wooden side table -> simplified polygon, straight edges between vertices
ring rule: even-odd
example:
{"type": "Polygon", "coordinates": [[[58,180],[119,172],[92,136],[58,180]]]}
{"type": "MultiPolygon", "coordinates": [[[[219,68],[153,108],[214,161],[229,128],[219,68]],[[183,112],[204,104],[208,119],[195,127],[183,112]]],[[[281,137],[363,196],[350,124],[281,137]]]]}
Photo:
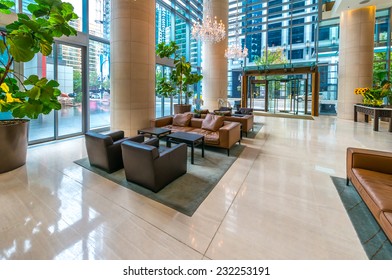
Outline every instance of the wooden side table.
{"type": "Polygon", "coordinates": [[[379,128],[379,118],[382,117],[390,118],[389,123],[389,127],[388,131],[392,133],[392,108],[378,107],[373,107],[367,106],[360,104],[354,104],[354,122],[357,122],[357,113],[359,112],[364,113],[365,118],[365,122],[369,122],[369,115],[373,117],[374,119],[373,130],[378,132],[379,128]]]}

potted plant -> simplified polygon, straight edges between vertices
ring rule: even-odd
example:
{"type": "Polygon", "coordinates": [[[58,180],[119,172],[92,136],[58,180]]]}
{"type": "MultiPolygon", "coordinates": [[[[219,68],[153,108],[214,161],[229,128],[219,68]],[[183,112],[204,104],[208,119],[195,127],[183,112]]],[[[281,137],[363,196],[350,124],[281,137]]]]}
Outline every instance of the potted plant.
{"type": "MultiPolygon", "coordinates": [[[[58,0],[35,0],[36,4],[30,3],[27,8],[32,13],[31,17],[25,14],[17,14],[17,20],[5,27],[5,31],[0,31],[0,54],[5,57],[4,62],[0,63],[0,112],[11,112],[14,119],[0,120],[0,153],[2,157],[0,164],[0,174],[9,171],[25,164],[27,149],[27,136],[29,120],[24,118],[36,119],[41,114],[48,114],[53,110],[57,110],[62,107],[57,98],[60,94],[59,83],[53,80],[49,80],[45,77],[39,78],[36,74],[25,78],[13,71],[13,62],[30,62],[38,52],[45,56],[51,54],[55,37],[76,35],[76,30],[68,24],[72,20],[78,18],[72,5],[58,0]]],[[[14,2],[10,1],[0,0],[0,13],[9,14],[14,2]]]]}
{"type": "Polygon", "coordinates": [[[184,96],[192,97],[193,93],[188,87],[199,82],[203,77],[203,76],[197,73],[191,73],[192,70],[190,62],[187,62],[185,56],[180,56],[177,52],[179,48],[177,44],[173,40],[169,44],[165,44],[165,42],[162,42],[157,45],[156,54],[161,58],[171,58],[174,54],[174,66],[169,77],[163,75],[157,78],[156,89],[156,93],[157,95],[165,98],[170,97],[177,95],[179,96],[179,104],[174,104],[174,112],[177,113],[189,112],[191,108],[191,104],[183,104],[184,96]]]}

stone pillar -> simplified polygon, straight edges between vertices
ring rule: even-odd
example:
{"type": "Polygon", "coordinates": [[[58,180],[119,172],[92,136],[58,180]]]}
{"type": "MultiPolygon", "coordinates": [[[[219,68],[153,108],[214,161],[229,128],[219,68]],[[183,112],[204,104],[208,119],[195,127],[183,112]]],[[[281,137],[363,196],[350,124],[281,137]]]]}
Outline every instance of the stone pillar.
{"type": "Polygon", "coordinates": [[[126,136],[131,136],[136,135],[138,129],[150,126],[150,120],[155,117],[155,24],[155,0],[134,1],[112,0],[111,5],[112,16],[111,17],[111,130],[124,130],[126,136]]]}
{"type": "Polygon", "coordinates": [[[337,115],[339,118],[353,120],[353,104],[362,102],[362,96],[354,94],[354,89],[358,87],[372,87],[373,65],[374,39],[375,13],[377,11],[375,6],[366,7],[354,10],[350,10],[342,12],[340,19],[339,59],[338,102],[337,115]]]}
{"type": "Polygon", "coordinates": [[[226,38],[218,43],[203,43],[202,74],[203,74],[202,85],[202,91],[204,103],[202,107],[211,110],[217,109],[218,103],[217,99],[220,98],[227,99],[228,75],[228,62],[224,55],[228,44],[227,36],[228,20],[228,0],[211,0],[211,12],[212,16],[216,16],[219,23],[221,19],[226,29],[226,38]]]}

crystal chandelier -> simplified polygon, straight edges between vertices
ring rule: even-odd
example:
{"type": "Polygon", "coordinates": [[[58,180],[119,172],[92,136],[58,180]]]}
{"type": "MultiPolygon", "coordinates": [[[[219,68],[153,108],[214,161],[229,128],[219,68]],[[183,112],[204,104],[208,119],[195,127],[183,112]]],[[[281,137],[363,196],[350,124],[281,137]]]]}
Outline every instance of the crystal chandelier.
{"type": "Polygon", "coordinates": [[[248,56],[248,50],[245,46],[243,49],[239,40],[239,33],[238,14],[238,0],[237,0],[236,4],[237,4],[236,16],[235,35],[235,39],[234,43],[229,46],[225,51],[225,56],[226,58],[234,60],[243,59],[248,56]]]}
{"type": "Polygon", "coordinates": [[[225,30],[225,26],[222,22],[222,19],[218,24],[216,16],[213,21],[213,18],[211,14],[211,6],[210,0],[205,0],[204,9],[204,19],[202,23],[195,22],[192,29],[192,37],[201,41],[209,43],[215,43],[219,42],[225,38],[226,34],[225,30]]]}

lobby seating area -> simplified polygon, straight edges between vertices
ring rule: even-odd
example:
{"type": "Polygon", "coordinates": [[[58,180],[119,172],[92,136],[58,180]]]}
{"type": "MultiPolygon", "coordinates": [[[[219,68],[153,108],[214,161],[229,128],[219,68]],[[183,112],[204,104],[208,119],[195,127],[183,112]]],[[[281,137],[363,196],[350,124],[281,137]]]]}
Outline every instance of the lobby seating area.
{"type": "MultiPolygon", "coordinates": [[[[273,261],[304,260],[349,260],[392,259],[392,182],[392,109],[386,107],[392,104],[392,8],[389,1],[337,1],[327,9],[324,1],[291,1],[157,0],[153,1],[73,0],[70,6],[57,1],[51,6],[44,1],[21,0],[0,2],[1,26],[0,71],[3,75],[0,85],[0,110],[13,113],[16,118],[31,117],[26,164],[0,176],[0,260],[146,260],[131,275],[132,263],[115,271],[129,276],[141,275],[148,265],[147,261],[210,260],[249,262],[254,277],[270,265],[273,278],[282,272],[273,261]],[[67,16],[73,27],[65,25],[59,13],[51,19],[48,12],[73,11],[80,13],[67,16]],[[377,226],[375,231],[368,230],[368,224],[377,226]],[[350,191],[356,198],[344,196],[350,191]],[[23,49],[24,42],[31,47],[23,49]]],[[[190,268],[187,272],[206,272],[211,275],[214,271],[190,268]]],[[[332,272],[335,266],[342,267],[337,262],[325,265],[332,272]]],[[[374,276],[382,270],[378,268],[368,274],[374,276]]],[[[165,265],[165,272],[176,270],[165,265]]],[[[15,145],[5,145],[11,152],[15,145]]]]}
{"type": "Polygon", "coordinates": [[[220,259],[279,259],[286,260],[297,259],[318,260],[322,259],[343,260],[367,259],[366,255],[332,181],[331,176],[346,178],[346,147],[355,147],[391,151],[392,141],[385,122],[380,122],[380,132],[369,131],[369,124],[344,120],[333,117],[321,117],[310,120],[255,116],[255,121],[264,125],[255,138],[243,138],[243,151],[191,218],[76,165],[74,161],[87,156],[84,136],[55,142],[47,145],[34,145],[29,148],[27,164],[19,169],[1,175],[0,186],[1,214],[2,223],[0,245],[2,259],[105,259],[109,260],[122,259],[220,259]],[[134,250],[142,245],[144,250],[134,250]]]}

